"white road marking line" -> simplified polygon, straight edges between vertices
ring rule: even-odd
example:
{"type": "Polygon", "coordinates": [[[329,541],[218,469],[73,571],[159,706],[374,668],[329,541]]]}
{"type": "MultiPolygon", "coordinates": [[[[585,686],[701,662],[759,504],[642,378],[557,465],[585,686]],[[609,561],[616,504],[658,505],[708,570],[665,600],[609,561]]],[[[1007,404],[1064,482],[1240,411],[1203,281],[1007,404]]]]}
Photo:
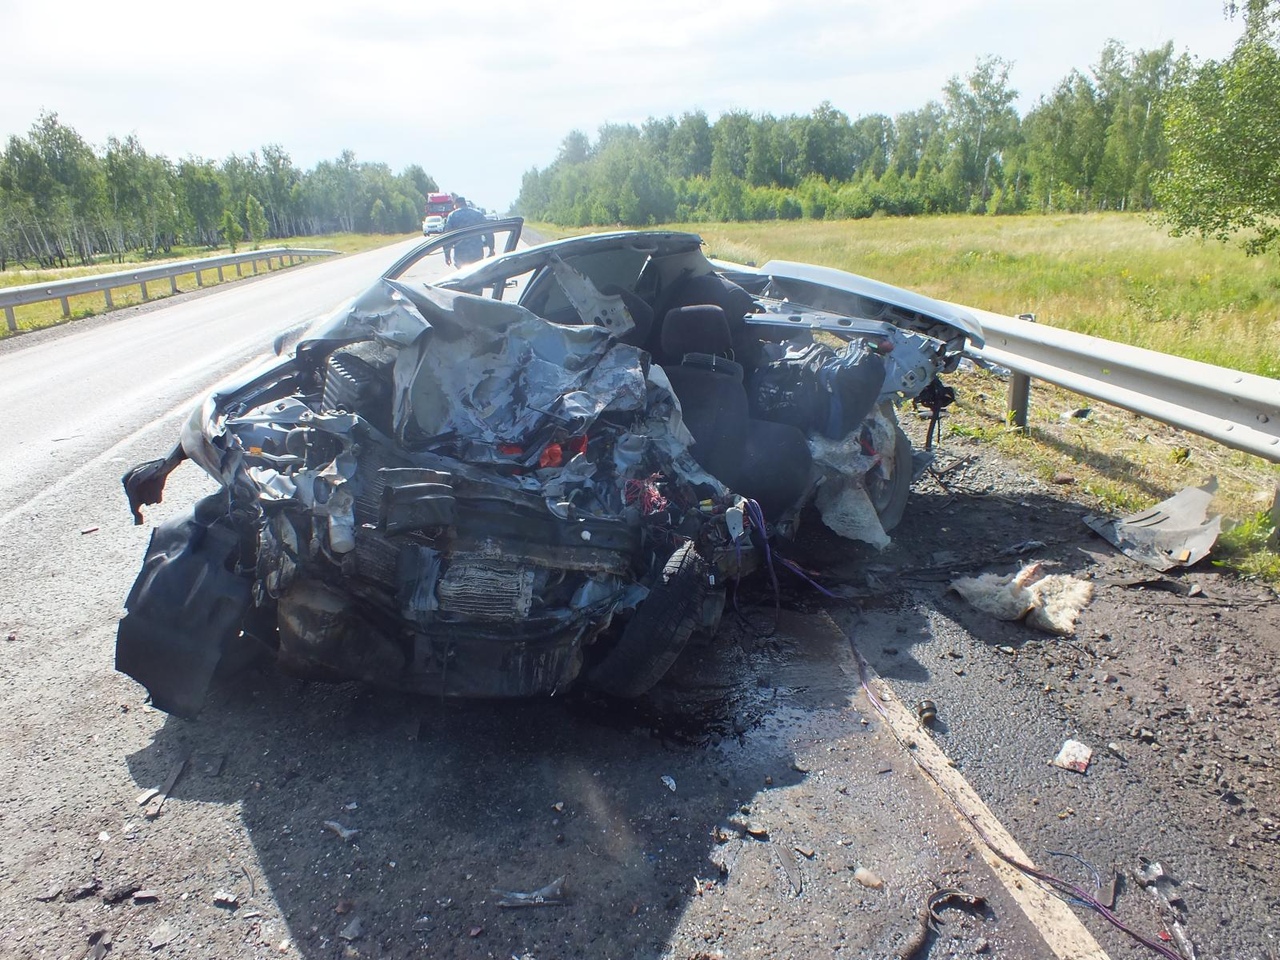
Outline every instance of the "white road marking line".
{"type": "MultiPolygon", "coordinates": [[[[943,800],[972,841],[974,846],[1049,947],[1062,960],[1110,960],[1109,956],[1074,912],[1060,899],[995,854],[969,820],[978,822],[991,841],[1012,858],[1035,867],[1034,862],[1000,822],[929,734],[923,730],[918,719],[901,701],[888,683],[872,671],[870,675],[873,692],[880,701],[891,732],[925,773],[924,779],[943,800]]],[[[839,635],[847,674],[855,679],[859,676],[858,667],[842,629],[826,614],[818,618],[839,635]]],[[[865,699],[865,692],[859,689],[858,696],[865,699]]]]}
{"type": "Polygon", "coordinates": [[[1034,866],[1032,861],[929,735],[921,730],[918,719],[902,704],[886,681],[877,676],[872,679],[875,694],[880,700],[895,737],[907,747],[912,757],[936,782],[929,783],[947,803],[957,820],[973,839],[974,845],[1054,953],[1063,960],[1108,960],[1108,955],[1076,915],[1063,901],[996,855],[978,834],[968,816],[979,822],[989,838],[1012,858],[1034,866]]]}

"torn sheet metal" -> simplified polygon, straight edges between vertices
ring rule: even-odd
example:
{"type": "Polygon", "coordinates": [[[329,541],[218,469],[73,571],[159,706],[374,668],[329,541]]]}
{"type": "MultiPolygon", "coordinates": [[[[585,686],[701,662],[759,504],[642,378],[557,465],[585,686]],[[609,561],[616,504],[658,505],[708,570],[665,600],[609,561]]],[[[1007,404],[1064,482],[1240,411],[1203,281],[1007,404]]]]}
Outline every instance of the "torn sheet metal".
{"type": "Polygon", "coordinates": [[[822,473],[823,481],[816,494],[815,504],[826,526],[842,537],[867,543],[881,551],[892,542],[866,489],[865,478],[880,462],[880,456],[875,451],[895,448],[895,425],[887,421],[880,409],[865,421],[864,430],[857,430],[836,441],[817,434],[810,437],[808,443],[815,467],[822,473]],[[869,439],[870,453],[864,445],[864,431],[869,439]]]}
{"type": "Polygon", "coordinates": [[[419,303],[432,330],[424,336],[417,370],[399,389],[411,391],[408,405],[414,412],[418,427],[430,437],[453,433],[488,444],[521,440],[550,423],[583,428],[605,411],[642,411],[648,387],[640,350],[614,341],[604,328],[589,326],[566,327],[549,323],[519,306],[448,291],[429,290],[419,303]]]}
{"type": "Polygon", "coordinates": [[[1085,524],[1127,556],[1162,572],[1178,567],[1190,566],[1207,557],[1221,531],[1221,515],[1208,516],[1208,507],[1217,488],[1216,478],[1201,487],[1189,487],[1149,509],[1118,519],[1090,515],[1082,519],[1085,524]]]}

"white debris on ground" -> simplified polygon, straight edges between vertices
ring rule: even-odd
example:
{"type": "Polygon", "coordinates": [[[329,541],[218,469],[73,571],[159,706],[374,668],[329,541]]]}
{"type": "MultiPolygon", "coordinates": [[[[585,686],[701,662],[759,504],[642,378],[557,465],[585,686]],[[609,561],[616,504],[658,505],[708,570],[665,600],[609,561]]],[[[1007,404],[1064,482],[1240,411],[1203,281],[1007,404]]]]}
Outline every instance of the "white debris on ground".
{"type": "Polygon", "coordinates": [[[1010,621],[1025,619],[1028,625],[1045,632],[1065,636],[1074,633],[1076,620],[1093,597],[1093,584],[1067,575],[1054,574],[1044,575],[1042,563],[1036,562],[1025,566],[1014,575],[983,574],[975,578],[961,578],[951,582],[951,588],[976,608],[998,619],[1010,621]]]}

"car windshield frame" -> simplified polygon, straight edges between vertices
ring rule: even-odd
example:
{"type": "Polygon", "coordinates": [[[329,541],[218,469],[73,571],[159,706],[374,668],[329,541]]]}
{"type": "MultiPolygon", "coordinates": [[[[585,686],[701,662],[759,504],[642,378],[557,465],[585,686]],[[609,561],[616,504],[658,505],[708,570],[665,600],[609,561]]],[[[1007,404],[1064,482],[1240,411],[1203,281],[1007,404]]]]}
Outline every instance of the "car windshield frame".
{"type": "Polygon", "coordinates": [[[417,263],[428,256],[467,237],[493,235],[504,233],[506,237],[502,254],[510,253],[517,248],[523,228],[524,218],[517,217],[494,221],[487,221],[440,234],[415,246],[397,260],[380,275],[381,280],[397,280],[417,263]]]}

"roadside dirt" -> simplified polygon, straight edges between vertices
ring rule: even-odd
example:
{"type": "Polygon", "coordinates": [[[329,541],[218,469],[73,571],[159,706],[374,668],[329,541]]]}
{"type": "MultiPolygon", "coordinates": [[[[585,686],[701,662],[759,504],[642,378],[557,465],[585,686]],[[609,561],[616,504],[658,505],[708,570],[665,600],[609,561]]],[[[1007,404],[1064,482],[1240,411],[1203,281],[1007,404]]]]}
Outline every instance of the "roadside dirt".
{"type": "MultiPolygon", "coordinates": [[[[1084,528],[1070,488],[1030,479],[986,448],[952,443],[917,486],[893,546],[881,553],[847,544],[812,523],[789,554],[840,600],[782,573],[778,621],[767,579],[747,584],[714,643],[693,645],[654,695],[633,706],[570,699],[514,704],[428,702],[358,687],[305,684],[258,670],[219,690],[196,723],[168,718],[145,707],[140,688],[111,670],[112,624],[58,642],[83,676],[68,697],[41,696],[49,672],[32,659],[10,658],[2,677],[8,719],[0,743],[13,768],[0,778],[0,957],[606,958],[895,957],[910,947],[925,897],[941,884],[986,897],[986,911],[952,909],[917,956],[1052,957],[859,690],[846,635],[906,702],[934,698],[940,716],[930,732],[1033,858],[1087,885],[1090,872],[1057,850],[1119,875],[1117,913],[1149,936],[1171,935],[1173,917],[1133,880],[1144,856],[1175,877],[1182,922],[1201,960],[1275,957],[1273,916],[1280,915],[1280,808],[1275,751],[1280,701],[1280,606],[1271,590],[1202,567],[1161,578],[1122,557],[1084,528]],[[1096,584],[1074,638],[1050,637],[969,609],[947,586],[955,575],[1011,571],[1031,558],[1096,584]],[[1095,763],[1084,776],[1046,766],[1067,734],[1091,744],[1095,763]],[[564,877],[564,904],[503,908],[499,891],[532,892],[564,877]],[[157,817],[136,800],[179,774],[157,817]],[[1016,557],[1006,551],[1033,539],[1044,544],[1016,557]]],[[[1086,911],[1076,909],[1113,958],[1153,956],[1086,911]]],[[[56,607],[0,627],[21,637],[57,623],[56,607]]],[[[121,598],[137,570],[119,570],[121,598]]]]}

